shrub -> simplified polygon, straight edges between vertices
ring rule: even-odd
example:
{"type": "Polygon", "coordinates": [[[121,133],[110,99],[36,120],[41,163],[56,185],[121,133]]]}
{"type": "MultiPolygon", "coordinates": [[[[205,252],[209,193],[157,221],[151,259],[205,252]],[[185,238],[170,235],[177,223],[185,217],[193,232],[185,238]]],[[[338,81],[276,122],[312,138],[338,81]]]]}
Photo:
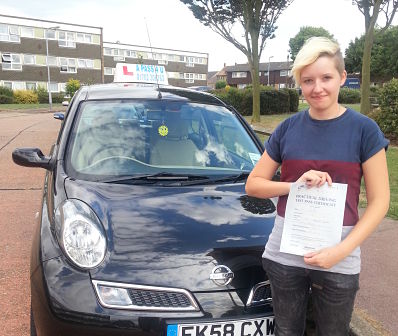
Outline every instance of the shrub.
{"type": "Polygon", "coordinates": [[[361,98],[360,91],[361,90],[355,89],[347,88],[343,87],[345,88],[341,88],[339,93],[338,102],[344,104],[353,104],[360,103],[361,98]]]}
{"type": "Polygon", "coordinates": [[[225,80],[220,80],[216,82],[215,87],[217,89],[222,89],[226,87],[227,83],[225,80]]]}
{"type": "Polygon", "coordinates": [[[58,104],[62,103],[65,99],[64,98],[65,94],[63,93],[52,93],[52,103],[60,103],[58,104]]]}
{"type": "Polygon", "coordinates": [[[9,88],[4,86],[0,86],[0,95],[8,96],[9,97],[13,98],[13,90],[9,88]]]}
{"type": "Polygon", "coordinates": [[[283,90],[271,90],[267,89],[260,92],[260,110],[261,114],[266,115],[278,113],[288,113],[290,109],[289,93],[283,90]]]}
{"type": "Polygon", "coordinates": [[[40,104],[49,103],[48,91],[43,87],[42,86],[38,86],[38,88],[34,91],[37,95],[38,96],[38,100],[40,104]]]}
{"type": "Polygon", "coordinates": [[[16,90],[14,93],[14,102],[18,104],[37,104],[38,102],[38,96],[34,91],[28,90],[16,90]]]}
{"type": "Polygon", "coordinates": [[[73,97],[74,93],[79,89],[81,85],[79,80],[77,80],[72,78],[70,79],[69,79],[65,86],[65,90],[67,94],[71,97],[73,97]]]}
{"type": "Polygon", "coordinates": [[[283,90],[289,94],[289,112],[296,112],[298,111],[299,101],[299,94],[297,90],[295,89],[285,89],[283,90]]]}
{"type": "Polygon", "coordinates": [[[14,103],[14,98],[7,95],[1,94],[0,95],[0,104],[10,104],[14,103]]]}
{"type": "Polygon", "coordinates": [[[385,85],[380,91],[380,112],[375,119],[386,136],[394,139],[398,139],[398,79],[393,79],[385,85]]]}
{"type": "MultiPolygon", "coordinates": [[[[290,99],[290,90],[277,90],[267,87],[260,87],[260,110],[261,114],[284,113],[289,112],[291,108],[290,99]]],[[[227,90],[227,88],[220,90],[215,90],[213,93],[227,104],[231,105],[243,115],[247,116],[252,115],[253,105],[252,90],[251,88],[239,89],[232,87],[227,90]]],[[[298,95],[293,93],[295,101],[294,106],[297,106],[296,111],[298,107],[298,95]]]]}

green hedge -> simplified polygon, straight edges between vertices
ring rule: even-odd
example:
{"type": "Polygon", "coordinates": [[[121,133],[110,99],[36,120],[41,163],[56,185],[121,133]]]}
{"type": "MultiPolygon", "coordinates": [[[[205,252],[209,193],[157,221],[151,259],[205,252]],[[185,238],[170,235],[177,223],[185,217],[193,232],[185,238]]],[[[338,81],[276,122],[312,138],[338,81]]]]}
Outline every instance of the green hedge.
{"type": "Polygon", "coordinates": [[[13,98],[13,90],[9,88],[4,86],[0,86],[0,95],[8,96],[9,97],[13,98]]]}
{"type": "Polygon", "coordinates": [[[13,104],[14,102],[14,98],[7,95],[1,94],[0,95],[0,104],[13,104]]]}
{"type": "MultiPolygon", "coordinates": [[[[261,86],[260,89],[260,113],[263,115],[293,112],[298,112],[299,97],[297,91],[294,89],[288,89],[276,90],[272,88],[261,86]]],[[[243,115],[248,116],[252,115],[253,105],[252,91],[251,87],[243,89],[239,89],[232,87],[219,90],[214,90],[212,93],[222,100],[227,104],[231,105],[243,115]]]]}
{"type": "Polygon", "coordinates": [[[361,97],[360,90],[343,87],[344,88],[340,88],[339,96],[338,98],[338,102],[342,104],[355,104],[360,103],[361,97]]]}
{"type": "Polygon", "coordinates": [[[378,113],[375,119],[386,136],[392,139],[398,139],[398,79],[393,79],[384,85],[380,90],[380,113],[378,113]]]}

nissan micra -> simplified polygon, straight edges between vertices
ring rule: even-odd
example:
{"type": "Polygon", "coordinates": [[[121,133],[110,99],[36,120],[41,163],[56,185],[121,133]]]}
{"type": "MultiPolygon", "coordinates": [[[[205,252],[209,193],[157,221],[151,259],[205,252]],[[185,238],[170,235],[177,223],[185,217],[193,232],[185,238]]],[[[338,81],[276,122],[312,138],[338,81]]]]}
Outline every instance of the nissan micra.
{"type": "Polygon", "coordinates": [[[30,274],[31,290],[31,334],[40,336],[107,335],[222,336],[262,336],[275,334],[270,287],[260,261],[263,249],[273,226],[275,207],[272,200],[249,197],[245,194],[245,180],[262,153],[263,147],[251,128],[236,111],[211,94],[159,84],[143,84],[163,72],[157,66],[122,65],[123,76],[119,82],[103,85],[83,86],[74,96],[65,114],[56,117],[63,120],[58,137],[49,155],[45,155],[37,148],[18,148],[13,151],[13,161],[20,165],[47,169],[38,224],[33,237],[30,274]]]}

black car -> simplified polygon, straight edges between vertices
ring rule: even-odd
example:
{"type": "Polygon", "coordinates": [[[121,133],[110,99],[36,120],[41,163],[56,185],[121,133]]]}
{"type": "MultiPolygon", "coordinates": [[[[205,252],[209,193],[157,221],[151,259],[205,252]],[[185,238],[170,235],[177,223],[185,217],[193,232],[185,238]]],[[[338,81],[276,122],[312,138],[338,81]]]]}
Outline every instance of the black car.
{"type": "Polygon", "coordinates": [[[31,260],[31,334],[45,335],[153,335],[176,336],[260,336],[273,334],[274,324],[269,284],[261,264],[263,248],[273,227],[275,207],[271,200],[248,197],[244,190],[245,180],[263,151],[262,145],[250,127],[237,112],[212,95],[171,86],[114,83],[83,87],[74,95],[65,116],[58,114],[57,118],[64,120],[57,140],[48,157],[36,148],[20,148],[13,151],[13,161],[19,165],[46,168],[46,174],[39,223],[34,233],[31,260]]]}

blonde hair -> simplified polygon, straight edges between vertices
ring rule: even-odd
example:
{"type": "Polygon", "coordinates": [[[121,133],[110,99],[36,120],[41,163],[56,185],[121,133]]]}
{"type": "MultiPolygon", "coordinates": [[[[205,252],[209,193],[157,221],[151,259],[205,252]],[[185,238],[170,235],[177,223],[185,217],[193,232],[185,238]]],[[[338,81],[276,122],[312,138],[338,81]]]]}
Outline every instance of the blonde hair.
{"type": "Polygon", "coordinates": [[[302,69],[307,66],[315,62],[319,57],[326,56],[334,58],[336,68],[341,75],[345,69],[344,60],[339,45],[335,42],[325,37],[312,37],[306,40],[306,41],[298,53],[295,59],[292,69],[292,73],[296,84],[300,84],[300,78],[302,69]]]}

